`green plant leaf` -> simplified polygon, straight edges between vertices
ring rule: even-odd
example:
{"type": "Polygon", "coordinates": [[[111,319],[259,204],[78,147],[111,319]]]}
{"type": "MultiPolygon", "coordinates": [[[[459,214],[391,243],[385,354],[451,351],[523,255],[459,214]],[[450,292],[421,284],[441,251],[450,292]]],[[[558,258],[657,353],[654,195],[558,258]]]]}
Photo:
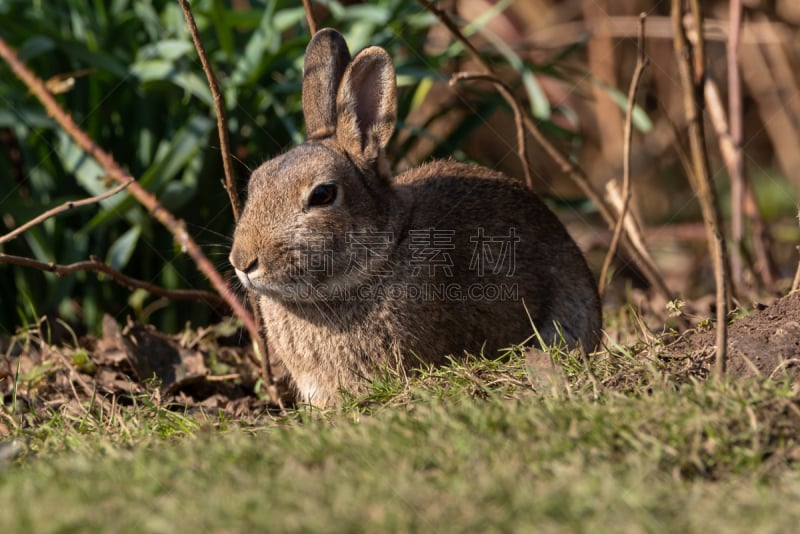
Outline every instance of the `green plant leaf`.
{"type": "Polygon", "coordinates": [[[173,61],[162,59],[152,59],[148,60],[138,61],[131,66],[131,73],[134,75],[143,83],[162,81],[170,82],[182,88],[199,99],[208,106],[213,106],[213,99],[210,90],[205,81],[196,74],[192,72],[180,71],[173,61]]]}
{"type": "Polygon", "coordinates": [[[78,61],[81,67],[93,67],[100,71],[105,71],[111,73],[118,78],[123,79],[129,77],[129,71],[125,64],[117,57],[107,52],[102,52],[89,50],[83,43],[79,43],[66,41],[60,41],[57,47],[72,58],[78,61]]]}
{"type": "Polygon", "coordinates": [[[279,35],[273,25],[273,17],[277,1],[273,0],[268,3],[258,26],[244,48],[244,52],[235,66],[230,78],[230,84],[238,86],[249,80],[254,80],[265,55],[275,52],[279,45],[278,39],[279,35]]]}
{"type": "MultiPolygon", "coordinates": [[[[138,182],[144,187],[157,195],[162,191],[163,187],[179,173],[206,143],[207,137],[214,124],[214,120],[202,115],[195,115],[188,122],[187,126],[181,129],[168,140],[163,140],[156,152],[156,161],[138,178],[138,182]]],[[[137,203],[132,197],[125,195],[117,204],[113,204],[113,209],[106,209],[97,214],[87,225],[88,230],[108,221],[120,212],[125,213],[137,203]]],[[[112,200],[121,196],[116,195],[106,200],[112,200]]]]}
{"type": "Polygon", "coordinates": [[[224,52],[226,59],[231,60],[234,56],[234,41],[229,20],[228,11],[222,0],[213,0],[208,18],[210,23],[212,24],[216,33],[220,48],[224,52]]]}
{"type": "Polygon", "coordinates": [[[149,188],[153,185],[164,184],[173,178],[206,143],[207,136],[215,124],[213,120],[203,115],[198,114],[190,118],[185,126],[179,130],[168,140],[163,140],[156,152],[157,161],[141,176],[140,181],[144,186],[149,188]]]}
{"type": "Polygon", "coordinates": [[[18,58],[23,61],[28,61],[41,54],[52,51],[56,46],[56,44],[52,38],[41,35],[37,35],[25,41],[25,43],[18,49],[18,58]]]}
{"type": "Polygon", "coordinates": [[[274,27],[277,31],[282,32],[305,20],[305,10],[301,7],[298,8],[284,9],[276,13],[272,22],[274,27]]]}
{"type": "Polygon", "coordinates": [[[13,111],[0,109],[0,127],[17,127],[22,123],[29,128],[53,128],[57,125],[45,112],[40,109],[14,106],[13,111]]]}
{"type": "Polygon", "coordinates": [[[83,189],[92,195],[99,195],[107,189],[102,180],[106,173],[93,157],[84,152],[82,148],[75,144],[71,137],[65,131],[59,131],[57,135],[58,142],[55,147],[57,153],[60,157],[66,171],[74,175],[76,179],[83,189]]]}
{"type": "Polygon", "coordinates": [[[500,38],[488,29],[484,29],[482,33],[493,45],[497,50],[508,62],[522,78],[523,84],[529,100],[532,114],[538,119],[543,120],[548,120],[551,115],[551,111],[550,104],[535,76],[532,71],[523,61],[517,53],[500,38]]]}
{"type": "Polygon", "coordinates": [[[151,59],[162,59],[172,61],[184,56],[190,51],[194,50],[193,44],[189,41],[174,39],[165,39],[158,42],[140,48],[137,54],[137,58],[143,61],[151,59]]]}
{"type": "Polygon", "coordinates": [[[105,262],[115,269],[120,270],[124,268],[129,262],[132,256],[141,233],[141,226],[132,227],[116,240],[113,243],[109,249],[105,262]]]}

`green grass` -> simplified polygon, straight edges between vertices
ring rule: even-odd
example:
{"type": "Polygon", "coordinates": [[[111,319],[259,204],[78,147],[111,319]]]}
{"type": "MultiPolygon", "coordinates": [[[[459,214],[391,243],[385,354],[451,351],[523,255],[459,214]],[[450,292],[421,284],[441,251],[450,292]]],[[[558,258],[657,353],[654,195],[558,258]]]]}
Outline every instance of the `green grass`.
{"type": "Polygon", "coordinates": [[[196,531],[200,532],[309,531],[533,531],[683,532],[688,531],[790,531],[800,524],[800,471],[796,466],[800,423],[798,390],[783,382],[685,382],[680,387],[661,372],[620,354],[596,361],[591,373],[571,368],[572,360],[563,361],[563,371],[538,393],[530,387],[524,358],[517,355],[505,363],[477,361],[426,372],[411,380],[387,377],[368,399],[349,399],[341,409],[329,412],[301,410],[245,423],[167,411],[151,400],[101,415],[97,404],[81,419],[54,412],[49,422],[17,433],[24,453],[0,469],[0,532],[85,531],[148,532],[196,531]],[[617,373],[639,374],[634,387],[609,388],[603,374],[613,361],[617,373]]]}

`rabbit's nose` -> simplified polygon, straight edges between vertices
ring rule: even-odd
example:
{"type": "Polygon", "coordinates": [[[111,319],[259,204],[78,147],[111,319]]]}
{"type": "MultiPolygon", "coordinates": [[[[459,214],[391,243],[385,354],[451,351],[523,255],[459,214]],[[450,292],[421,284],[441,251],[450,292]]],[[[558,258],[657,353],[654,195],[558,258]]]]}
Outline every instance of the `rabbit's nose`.
{"type": "Polygon", "coordinates": [[[234,248],[229,256],[229,260],[232,266],[237,270],[248,274],[258,268],[258,257],[250,257],[245,251],[240,248],[234,248]]]}

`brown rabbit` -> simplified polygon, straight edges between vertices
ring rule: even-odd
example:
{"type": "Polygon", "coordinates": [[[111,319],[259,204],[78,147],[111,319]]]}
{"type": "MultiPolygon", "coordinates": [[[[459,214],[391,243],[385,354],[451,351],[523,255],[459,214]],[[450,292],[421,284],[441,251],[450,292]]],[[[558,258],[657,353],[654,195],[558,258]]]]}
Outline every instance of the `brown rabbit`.
{"type": "Polygon", "coordinates": [[[369,47],[351,59],[343,37],[333,29],[320,30],[307,46],[303,76],[303,106],[308,138],[305,143],[261,165],[250,178],[247,202],[235,231],[230,260],[244,287],[257,293],[271,345],[293,376],[301,401],[324,407],[334,402],[340,390],[363,391],[381,367],[400,365],[409,370],[422,362],[440,364],[449,355],[483,352],[491,357],[504,347],[533,339],[534,325],[546,344],[564,338],[568,344],[590,350],[597,345],[601,324],[600,305],[593,278],[579,249],[553,213],[523,184],[486,168],[449,161],[435,161],[392,178],[383,153],[396,124],[396,84],[393,63],[383,48],[369,47]]]}

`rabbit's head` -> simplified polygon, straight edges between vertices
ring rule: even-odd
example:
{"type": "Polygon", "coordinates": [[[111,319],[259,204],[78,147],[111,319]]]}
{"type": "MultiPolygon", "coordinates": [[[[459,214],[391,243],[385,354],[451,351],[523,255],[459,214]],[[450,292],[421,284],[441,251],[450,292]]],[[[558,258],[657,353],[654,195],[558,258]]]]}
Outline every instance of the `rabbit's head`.
{"type": "MultiPolygon", "coordinates": [[[[326,29],[318,32],[308,45],[304,63],[302,97],[307,136],[305,143],[261,165],[250,177],[247,202],[235,230],[230,260],[245,287],[273,297],[295,300],[316,299],[331,290],[356,286],[372,273],[354,267],[354,255],[363,254],[362,240],[386,240],[385,251],[393,240],[400,199],[392,188],[388,167],[383,161],[383,151],[393,132],[396,120],[396,96],[394,68],[388,54],[379,47],[366,48],[351,60],[344,38],[334,30],[326,29]]],[[[380,269],[379,260],[373,257],[369,267],[380,269]]]]}

